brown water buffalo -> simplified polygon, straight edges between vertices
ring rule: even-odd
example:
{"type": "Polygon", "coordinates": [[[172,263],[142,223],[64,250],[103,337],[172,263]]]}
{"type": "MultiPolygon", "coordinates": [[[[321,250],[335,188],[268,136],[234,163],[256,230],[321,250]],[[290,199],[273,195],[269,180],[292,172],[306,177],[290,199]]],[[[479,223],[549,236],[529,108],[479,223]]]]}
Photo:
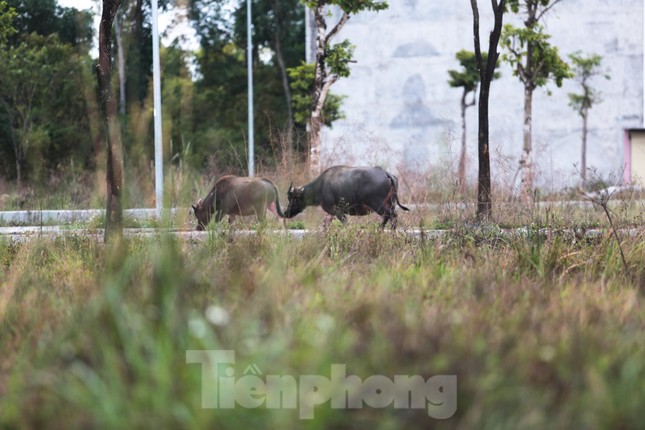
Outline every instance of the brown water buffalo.
{"type": "Polygon", "coordinates": [[[255,215],[259,221],[264,220],[266,208],[281,218],[285,218],[280,206],[277,187],[269,180],[264,178],[242,177],[227,175],[219,179],[205,198],[198,201],[192,208],[198,221],[196,230],[204,230],[212,218],[214,213],[216,222],[220,221],[225,215],[229,215],[229,221],[232,223],[237,215],[244,216],[255,215]]]}
{"type": "Polygon", "coordinates": [[[285,217],[291,218],[300,213],[308,206],[315,206],[319,205],[329,214],[326,220],[327,225],[335,215],[341,222],[346,223],[346,215],[365,215],[374,212],[382,216],[382,228],[390,221],[393,228],[396,228],[397,222],[396,205],[405,210],[409,210],[398,201],[398,183],[397,178],[379,167],[359,167],[335,166],[326,170],[317,178],[309,184],[295,188],[290,185],[288,193],[288,206],[285,211],[285,217]]]}

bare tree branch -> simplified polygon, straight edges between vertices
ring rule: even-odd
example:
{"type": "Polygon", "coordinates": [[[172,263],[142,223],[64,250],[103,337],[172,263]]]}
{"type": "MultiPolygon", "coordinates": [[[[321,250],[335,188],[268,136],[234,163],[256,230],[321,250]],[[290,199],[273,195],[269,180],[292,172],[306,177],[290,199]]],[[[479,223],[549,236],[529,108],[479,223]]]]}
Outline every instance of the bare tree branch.
{"type": "Polygon", "coordinates": [[[327,35],[325,38],[325,44],[328,45],[331,40],[342,28],[349,19],[351,17],[345,12],[344,11],[343,15],[339,21],[332,29],[327,35]]]}
{"type": "Polygon", "coordinates": [[[557,4],[562,0],[553,0],[551,4],[547,5],[538,15],[537,14],[536,21],[539,21],[542,17],[545,14],[557,4]]]}

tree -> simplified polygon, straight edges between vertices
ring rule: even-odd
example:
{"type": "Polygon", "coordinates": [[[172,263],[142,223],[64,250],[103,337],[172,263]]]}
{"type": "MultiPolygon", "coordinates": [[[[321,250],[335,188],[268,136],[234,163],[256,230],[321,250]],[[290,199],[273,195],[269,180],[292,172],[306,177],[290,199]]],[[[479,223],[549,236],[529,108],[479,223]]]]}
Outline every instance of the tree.
{"type": "Polygon", "coordinates": [[[91,14],[71,8],[62,8],[48,0],[9,0],[0,2],[0,105],[0,167],[7,178],[16,178],[19,188],[27,178],[34,184],[51,177],[47,174],[54,171],[59,178],[62,166],[84,166],[91,162],[92,143],[90,101],[85,95],[96,92],[91,85],[89,49],[92,32],[91,14]]]}
{"type": "Polygon", "coordinates": [[[162,98],[164,102],[163,117],[163,130],[170,142],[169,151],[164,150],[172,159],[181,162],[189,162],[188,156],[192,147],[189,137],[190,132],[196,119],[193,113],[194,86],[188,66],[187,53],[180,48],[176,42],[168,47],[162,47],[160,52],[162,68],[161,72],[162,84],[162,98]]]}
{"type": "Polygon", "coordinates": [[[488,52],[485,63],[480,44],[479,13],[477,0],[471,0],[471,6],[473,14],[473,25],[475,56],[480,77],[479,111],[478,138],[478,159],[479,163],[478,180],[478,192],[477,217],[480,221],[489,220],[492,215],[492,209],[490,169],[489,130],[489,105],[490,85],[494,77],[499,55],[497,48],[501,36],[504,13],[506,9],[506,0],[492,0],[491,4],[494,15],[494,26],[490,34],[488,52]]]}
{"type": "MultiPolygon", "coordinates": [[[[262,50],[265,56],[270,49],[271,59],[261,61],[267,63],[276,68],[284,99],[283,106],[285,107],[286,117],[284,122],[289,135],[294,123],[291,88],[289,80],[288,69],[297,65],[304,55],[304,7],[299,0],[254,0],[252,6],[254,58],[254,64],[260,61],[259,54],[262,50]]],[[[247,46],[246,18],[247,8],[243,1],[236,13],[234,32],[235,41],[238,46],[247,46]]]]}
{"type": "Polygon", "coordinates": [[[320,134],[324,123],[323,110],[327,96],[331,87],[339,78],[350,76],[349,64],[353,59],[353,47],[347,39],[332,46],[332,40],[349,20],[350,16],[362,11],[377,11],[386,9],[389,5],[383,0],[301,0],[305,5],[313,10],[316,26],[315,72],[314,79],[311,112],[309,119],[309,172],[313,175],[317,175],[320,171],[320,134]],[[338,6],[343,14],[338,21],[328,32],[325,8],[329,6],[338,6]]]}
{"type": "Polygon", "coordinates": [[[4,45],[7,41],[10,36],[16,32],[16,30],[13,25],[13,21],[16,17],[16,13],[15,9],[9,6],[6,1],[0,1],[0,45],[4,45]]]}
{"type": "MultiPolygon", "coordinates": [[[[137,110],[141,109],[148,95],[149,85],[152,75],[152,11],[151,0],[133,0],[124,3],[115,18],[115,27],[118,23],[117,43],[119,37],[123,40],[118,45],[119,54],[124,56],[125,82],[120,84],[126,88],[119,90],[125,93],[126,101],[126,110],[133,108],[137,110]]],[[[160,10],[165,10],[168,6],[170,0],[158,0],[160,10]]]]}
{"type": "MultiPolygon", "coordinates": [[[[195,115],[201,121],[194,121],[191,139],[194,155],[192,159],[220,170],[240,173],[246,169],[245,163],[247,116],[246,11],[246,3],[240,2],[230,18],[230,13],[222,2],[213,2],[209,0],[195,0],[190,3],[190,17],[200,42],[200,49],[196,55],[197,69],[193,102],[195,115]]],[[[285,92],[285,79],[284,72],[298,65],[304,57],[304,6],[297,0],[253,0],[253,71],[255,94],[255,154],[259,166],[275,162],[275,135],[287,137],[283,142],[291,141],[289,132],[293,114],[289,112],[293,104],[286,101],[293,96],[289,80],[289,92],[285,92]],[[286,129],[287,133],[281,134],[286,129]]],[[[297,126],[292,136],[304,133],[304,128],[297,126]]]]}
{"type": "Polygon", "coordinates": [[[57,34],[61,43],[68,44],[85,52],[89,51],[93,35],[92,21],[93,17],[91,11],[80,11],[74,8],[59,7],[56,0],[5,0],[9,6],[15,8],[17,15],[14,24],[17,33],[10,39],[10,44],[14,46],[20,44],[20,39],[24,34],[33,33],[43,36],[48,36],[52,34],[57,34]]]}
{"type": "MultiPolygon", "coordinates": [[[[451,87],[458,88],[463,88],[460,106],[461,106],[462,131],[460,156],[458,166],[458,177],[459,187],[463,193],[465,187],[466,179],[466,113],[467,108],[476,105],[476,98],[475,94],[480,81],[480,76],[474,51],[461,50],[455,55],[463,69],[460,70],[448,70],[450,78],[448,83],[451,87]],[[471,92],[473,95],[472,100],[467,102],[467,97],[471,92]]],[[[482,53],[482,62],[487,64],[487,53],[482,53]]],[[[494,73],[493,79],[499,78],[499,73],[494,73]]]]}
{"type": "MultiPolygon", "coordinates": [[[[570,105],[581,117],[583,122],[582,131],[581,160],[581,175],[582,187],[586,181],[587,166],[586,159],[589,110],[596,104],[601,102],[602,98],[600,92],[591,87],[590,80],[594,77],[603,73],[600,68],[602,61],[602,56],[595,54],[590,54],[584,57],[580,52],[569,55],[573,65],[573,72],[581,88],[582,93],[569,93],[570,105]]],[[[610,79],[608,74],[604,74],[605,79],[610,79]]]]}
{"type": "MultiPolygon", "coordinates": [[[[314,87],[315,65],[302,62],[300,66],[288,69],[289,76],[291,80],[292,100],[295,124],[304,128],[309,120],[311,115],[312,97],[314,87]]],[[[323,110],[324,114],[323,116],[324,125],[330,127],[336,120],[344,118],[341,108],[342,101],[346,97],[329,93],[325,100],[323,110]]]]}
{"type": "Polygon", "coordinates": [[[530,193],[533,187],[532,145],[532,103],[534,90],[545,85],[552,80],[560,88],[563,80],[572,77],[569,66],[559,55],[557,48],[549,43],[550,35],[546,34],[544,27],[539,23],[545,14],[562,0],[508,0],[508,7],[515,13],[523,13],[524,19],[524,28],[517,28],[509,24],[505,25],[501,40],[501,44],[507,52],[502,58],[513,68],[513,72],[524,85],[524,110],[523,149],[519,169],[522,174],[523,191],[530,193]]]}
{"type": "Polygon", "coordinates": [[[122,199],[123,175],[123,160],[116,101],[112,92],[111,80],[112,74],[112,42],[111,37],[113,21],[122,0],[103,0],[103,8],[99,32],[99,61],[96,68],[101,108],[103,112],[107,146],[107,173],[106,177],[107,189],[107,196],[105,220],[105,241],[108,242],[113,237],[120,238],[123,232],[122,199]]]}
{"type": "MultiPolygon", "coordinates": [[[[76,131],[81,132],[81,125],[77,122],[79,118],[86,118],[86,110],[85,101],[77,86],[83,86],[82,62],[71,45],[61,43],[55,33],[46,37],[34,33],[24,36],[20,44],[0,51],[0,105],[7,118],[8,140],[11,144],[15,166],[17,184],[19,189],[29,170],[46,168],[49,161],[54,167],[70,150],[68,127],[78,127],[76,131]],[[38,165],[26,170],[29,152],[33,155],[30,160],[36,165],[34,158],[38,159],[38,165]],[[36,152],[41,153],[38,158],[36,152]]],[[[79,137],[76,142],[81,143],[84,137],[79,137]]]]}

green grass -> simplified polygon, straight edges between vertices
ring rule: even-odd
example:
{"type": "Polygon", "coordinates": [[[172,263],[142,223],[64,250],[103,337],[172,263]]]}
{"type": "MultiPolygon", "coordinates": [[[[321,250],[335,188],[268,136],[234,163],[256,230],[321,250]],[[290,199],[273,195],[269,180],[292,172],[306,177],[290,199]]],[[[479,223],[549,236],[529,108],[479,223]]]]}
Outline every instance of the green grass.
{"type": "Polygon", "coordinates": [[[169,237],[129,240],[121,246],[107,247],[91,238],[73,234],[53,240],[36,240],[23,244],[0,242],[0,351],[0,428],[368,428],[377,429],[422,428],[538,429],[549,428],[622,429],[642,428],[642,406],[645,402],[645,304],[645,241],[643,236],[622,241],[630,271],[625,274],[617,247],[610,236],[588,239],[535,233],[511,238],[487,231],[458,228],[439,242],[386,233],[373,226],[333,225],[327,233],[312,234],[299,241],[260,227],[258,235],[232,239],[223,231],[212,229],[204,242],[176,241],[169,237]],[[202,409],[200,365],[186,364],[186,350],[236,350],[236,376],[253,363],[265,374],[329,375],[331,363],[347,364],[347,374],[388,376],[456,374],[458,378],[458,411],[449,420],[432,420],[424,410],[371,409],[341,410],[317,406],[314,420],[299,420],[297,411],[235,408],[230,410],[202,409]],[[229,316],[220,322],[212,318],[212,309],[229,316]]]}

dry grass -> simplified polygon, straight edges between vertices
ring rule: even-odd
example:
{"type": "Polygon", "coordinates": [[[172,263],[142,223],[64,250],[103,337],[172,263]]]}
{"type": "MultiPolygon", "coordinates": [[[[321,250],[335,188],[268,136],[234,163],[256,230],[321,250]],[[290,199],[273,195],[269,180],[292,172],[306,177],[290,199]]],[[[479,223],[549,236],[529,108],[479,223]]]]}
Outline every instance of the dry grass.
{"type": "Polygon", "coordinates": [[[0,319],[4,328],[0,337],[3,355],[0,379],[0,426],[26,428],[205,428],[274,427],[287,428],[533,428],[638,428],[641,424],[645,371],[645,348],[641,337],[645,329],[644,236],[623,239],[623,245],[632,276],[624,273],[616,246],[610,237],[583,239],[533,230],[515,238],[461,226],[439,242],[380,232],[375,225],[332,225],[329,231],[294,240],[262,230],[256,235],[232,240],[216,229],[205,243],[178,242],[165,238],[129,241],[127,254],[115,255],[99,244],[79,236],[22,244],[0,243],[1,278],[0,319]],[[454,417],[445,421],[431,420],[423,410],[365,409],[350,411],[316,408],[316,421],[299,421],[294,410],[237,409],[226,411],[201,408],[200,369],[184,363],[186,349],[235,349],[240,374],[247,364],[255,364],[266,374],[329,374],[330,363],[345,363],[349,372],[364,377],[374,374],[458,375],[458,409],[454,417]],[[226,310],[230,318],[224,325],[211,323],[207,316],[210,305],[226,310]]]}
{"type": "MultiPolygon", "coordinates": [[[[399,171],[400,199],[405,204],[422,203],[410,212],[399,212],[399,228],[440,228],[449,230],[439,241],[378,230],[378,216],[354,218],[345,226],[333,222],[328,231],[319,231],[323,211],[311,208],[289,224],[317,230],[299,241],[272,231],[280,227],[276,219],[257,226],[253,220],[237,220],[234,228],[255,227],[257,235],[232,238],[227,225],[212,225],[205,242],[178,241],[162,236],[130,240],[121,248],[107,248],[91,238],[72,232],[55,240],[36,239],[22,244],[0,240],[0,414],[1,428],[375,428],[535,429],[550,428],[622,429],[641,428],[642,405],[645,400],[645,345],[641,339],[645,328],[645,236],[618,234],[628,268],[624,268],[619,248],[612,234],[584,236],[587,229],[608,226],[604,213],[596,208],[568,203],[572,195],[560,194],[528,203],[507,192],[495,193],[494,216],[497,225],[481,226],[474,223],[473,189],[458,193],[450,166],[429,172],[399,171]],[[346,363],[348,373],[362,376],[458,374],[458,407],[455,416],[445,421],[431,420],[423,410],[363,409],[349,411],[318,407],[315,421],[298,421],[296,410],[236,409],[224,411],[201,408],[201,375],[198,367],[185,364],[188,349],[235,349],[239,374],[251,363],[267,374],[329,374],[331,363],[346,363]],[[226,322],[214,323],[209,313],[213,307],[228,314],[226,322]],[[498,227],[524,227],[512,236],[498,227]]],[[[186,167],[181,157],[167,167],[166,202],[182,208],[204,196],[220,172],[214,168],[200,174],[186,167]]],[[[300,186],[311,179],[282,137],[276,138],[275,168],[258,167],[258,174],[274,180],[283,197],[290,182],[300,186]]],[[[127,206],[154,206],[152,167],[148,166],[129,173],[127,206]]],[[[40,194],[39,205],[95,206],[94,176],[82,180],[88,190],[68,195],[63,180],[59,190],[40,194]]],[[[643,227],[643,202],[633,197],[610,203],[617,228],[643,227]]],[[[158,224],[192,229],[194,222],[187,210],[176,218],[158,224]]],[[[15,195],[3,184],[4,204],[15,195]]],[[[512,189],[509,184],[496,184],[497,190],[512,189]]]]}

